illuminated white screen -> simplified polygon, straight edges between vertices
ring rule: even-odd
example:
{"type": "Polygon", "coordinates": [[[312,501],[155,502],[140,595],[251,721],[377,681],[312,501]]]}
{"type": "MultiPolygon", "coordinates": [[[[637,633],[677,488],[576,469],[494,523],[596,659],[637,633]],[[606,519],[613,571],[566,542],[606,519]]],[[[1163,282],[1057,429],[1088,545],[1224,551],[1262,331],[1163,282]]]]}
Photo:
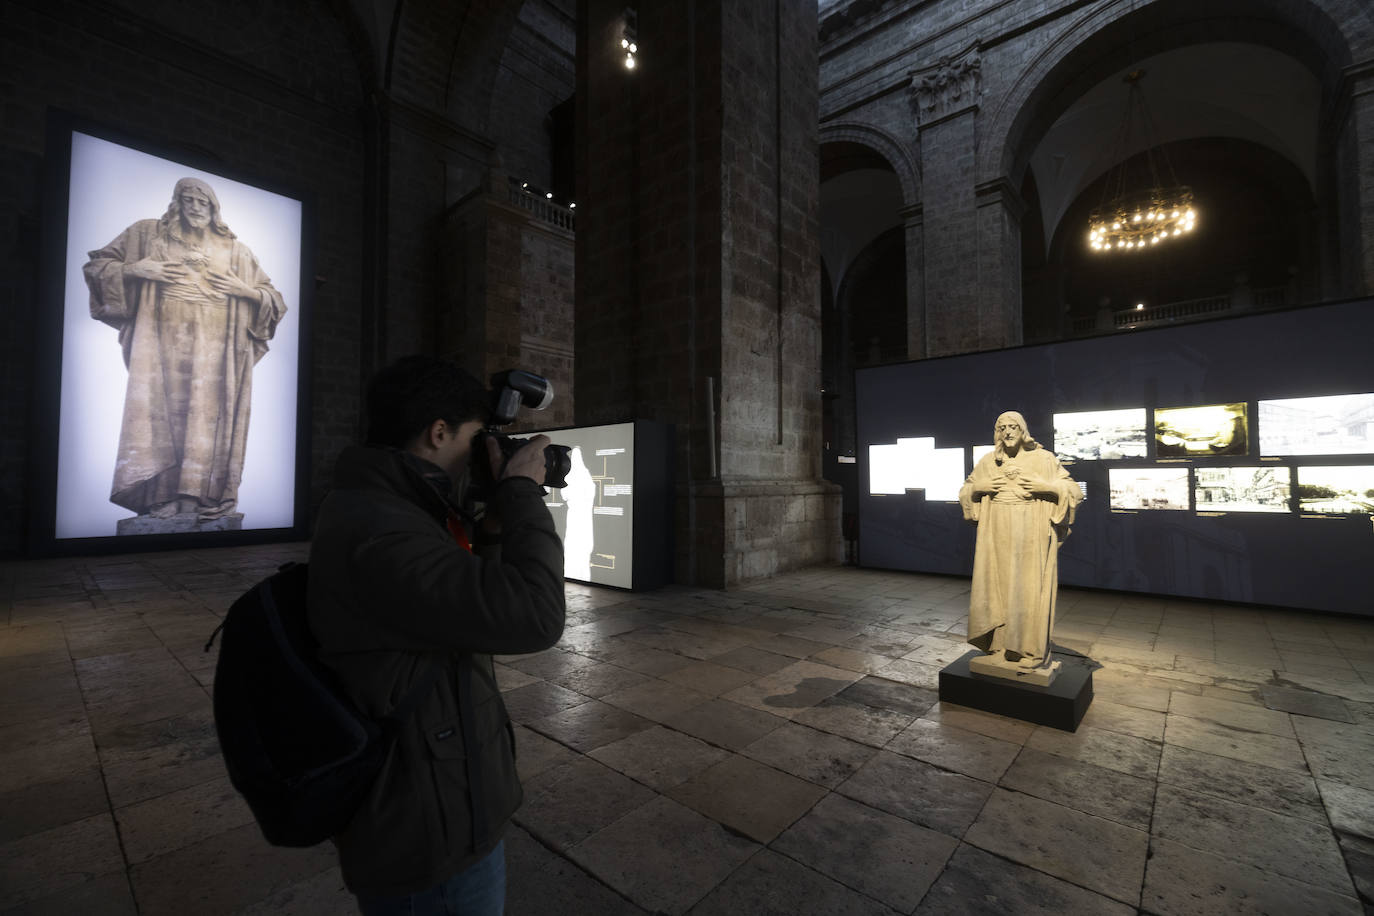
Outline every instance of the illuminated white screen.
{"type": "Polygon", "coordinates": [[[1260,453],[1266,456],[1344,454],[1374,453],[1374,394],[1348,394],[1342,395],[1259,401],[1258,406],[1260,453]]]}
{"type": "Polygon", "coordinates": [[[976,467],[977,463],[986,455],[992,453],[995,449],[995,445],[974,445],[971,450],[973,466],[976,467]]]}
{"type": "Polygon", "coordinates": [[[1053,450],[1061,460],[1111,460],[1147,456],[1146,413],[1144,408],[1125,409],[1093,411],[1054,414],[1054,433],[1053,450]]]}
{"type": "Polygon", "coordinates": [[[1299,511],[1307,513],[1340,514],[1374,514],[1374,466],[1301,466],[1297,468],[1297,493],[1299,511]]]}
{"type": "Polygon", "coordinates": [[[965,476],[963,448],[936,448],[933,437],[900,437],[895,444],[869,445],[869,492],[873,495],[899,495],[911,490],[923,491],[926,501],[956,501],[965,476]]]}
{"type": "Polygon", "coordinates": [[[302,209],[300,201],[76,132],[72,142],[68,230],[64,268],[63,340],[55,534],[58,539],[114,536],[118,520],[131,517],[130,511],[109,501],[119,441],[127,374],[116,330],[90,317],[89,293],[81,271],[90,251],[103,248],[138,220],[160,218],[168,208],[176,182],[183,177],[204,177],[217,194],[224,222],[252,252],[285,301],[287,310],[265,355],[253,369],[251,415],[237,508],[244,529],[291,527],[294,523],[302,209]]]}
{"type": "Polygon", "coordinates": [[[547,433],[554,443],[571,447],[571,468],[565,488],[547,490],[545,499],[564,544],[565,578],[624,588],[632,588],[634,512],[634,423],[555,430],[547,433]]]}
{"type": "Polygon", "coordinates": [[[1197,511],[1252,512],[1290,512],[1291,476],[1289,468],[1282,466],[1263,467],[1196,468],[1194,484],[1194,504],[1197,511]]]}
{"type": "Polygon", "coordinates": [[[1110,506],[1114,509],[1171,510],[1189,510],[1189,473],[1187,468],[1113,468],[1109,470],[1110,506]]]}

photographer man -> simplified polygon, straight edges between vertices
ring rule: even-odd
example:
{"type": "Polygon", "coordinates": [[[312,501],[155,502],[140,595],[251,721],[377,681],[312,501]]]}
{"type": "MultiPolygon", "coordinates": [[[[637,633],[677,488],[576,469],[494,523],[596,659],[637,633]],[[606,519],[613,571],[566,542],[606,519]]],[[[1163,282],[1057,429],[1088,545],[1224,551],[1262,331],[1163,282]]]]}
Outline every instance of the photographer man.
{"type": "Polygon", "coordinates": [[[379,720],[439,666],[438,678],[399,728],[399,737],[368,798],[344,833],[335,838],[345,882],[365,913],[502,913],[505,890],[503,830],[523,797],[514,764],[514,734],[496,683],[490,655],[538,652],[557,643],[565,622],[562,546],[543,498],[545,436],[536,436],[506,461],[492,438],[483,442],[496,480],[472,553],[453,493],[466,477],[475,439],[489,413],[489,394],[475,378],[448,361],[419,356],[403,358],[374,376],[367,393],[368,446],[347,448],[338,459],[335,486],[322,505],[310,554],[309,616],[325,662],[336,672],[360,709],[379,720]]]}

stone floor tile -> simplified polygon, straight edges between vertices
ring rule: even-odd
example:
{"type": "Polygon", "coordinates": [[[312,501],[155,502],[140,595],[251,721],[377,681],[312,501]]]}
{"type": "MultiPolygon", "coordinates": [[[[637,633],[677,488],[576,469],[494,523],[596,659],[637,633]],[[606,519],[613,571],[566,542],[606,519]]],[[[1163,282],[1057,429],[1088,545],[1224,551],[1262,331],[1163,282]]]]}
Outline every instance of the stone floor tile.
{"type": "Polygon", "coordinates": [[[798,661],[791,665],[724,694],[722,698],[777,715],[790,718],[802,709],[808,708],[837,693],[861,678],[857,673],[809,661],[798,661]]]}
{"type": "Polygon", "coordinates": [[[895,711],[917,717],[922,716],[938,702],[938,692],[881,677],[869,676],[860,679],[836,694],[836,699],[863,704],[875,708],[895,711]]]}
{"type": "Polygon", "coordinates": [[[632,903],[564,857],[550,850],[518,826],[512,825],[507,831],[505,841],[507,877],[506,913],[512,916],[571,916],[575,914],[594,914],[598,916],[642,916],[646,911],[632,903]]]}
{"type": "Polygon", "coordinates": [[[771,847],[902,912],[909,912],[921,900],[959,843],[956,839],[840,796],[830,795],[774,841],[771,847]]]}
{"type": "Polygon", "coordinates": [[[763,735],[781,726],[786,719],[723,699],[713,699],[665,717],[664,724],[715,745],[732,750],[740,750],[763,735]]]}
{"type": "Polygon", "coordinates": [[[1256,914],[1303,914],[1307,916],[1361,916],[1365,911],[1358,900],[1261,870],[1256,867],[1157,837],[1152,840],[1141,905],[1145,912],[1171,916],[1238,916],[1256,914]]]}
{"type": "Polygon", "coordinates": [[[1346,702],[1339,697],[1304,690],[1300,690],[1272,685],[1266,685],[1259,688],[1264,705],[1270,709],[1298,715],[1350,723],[1354,721],[1346,702]]]}
{"type": "Polygon", "coordinates": [[[990,784],[919,761],[881,750],[837,789],[838,793],[884,811],[957,837],[961,836],[977,816],[994,788],[990,784]]]}
{"type": "Polygon", "coordinates": [[[1138,777],[1153,779],[1157,771],[1162,743],[1090,726],[1082,726],[1074,733],[1041,726],[1027,739],[1026,746],[1048,753],[1077,760],[1138,777]]]}
{"type": "Polygon", "coordinates": [[[1374,791],[1325,780],[1318,780],[1317,784],[1332,827],[1339,832],[1361,836],[1374,840],[1374,791]]]}
{"type": "Polygon", "coordinates": [[[254,822],[252,813],[226,776],[117,809],[115,813],[125,857],[130,864],[136,864],[233,828],[254,822]]]}
{"type": "Polygon", "coordinates": [[[1095,699],[1100,698],[1122,705],[1161,712],[1167,712],[1172,692],[1166,688],[1105,683],[1100,678],[1094,677],[1095,699]]]}
{"type": "Polygon", "coordinates": [[[752,644],[754,648],[776,654],[788,656],[794,659],[805,659],[816,653],[830,647],[829,644],[782,634],[780,634],[757,640],[752,644]]]}
{"type": "Polygon", "coordinates": [[[791,656],[769,651],[751,646],[745,646],[714,657],[711,661],[715,664],[728,666],[759,675],[766,675],[792,664],[796,660],[791,656]]]}
{"type": "Polygon", "coordinates": [[[931,691],[938,691],[938,680],[940,668],[906,659],[897,659],[878,671],[876,675],[885,679],[906,684],[931,691]]]}
{"type": "Polygon", "coordinates": [[[493,667],[499,689],[503,692],[508,692],[532,684],[540,682],[541,678],[496,662],[493,667]]]}
{"type": "Polygon", "coordinates": [[[1203,720],[1243,731],[1257,732],[1289,738],[1295,737],[1288,713],[1259,707],[1249,704],[1229,702],[1213,698],[1183,694],[1175,694],[1172,700],[1169,713],[1203,720]]]}
{"type": "Polygon", "coordinates": [[[1069,758],[1055,756],[1030,748],[1024,748],[999,782],[1001,786],[1132,827],[1148,830],[1154,803],[1155,783],[1151,781],[1069,758]]]}
{"type": "Polygon", "coordinates": [[[609,661],[620,667],[653,677],[660,677],[664,674],[690,663],[693,659],[677,654],[647,647],[625,641],[625,637],[621,636],[611,641],[605,652],[601,656],[602,661],[609,661]]]}
{"type": "Polygon", "coordinates": [[[660,792],[686,781],[729,756],[726,751],[659,725],[591,750],[589,755],[604,764],[660,792]]]}
{"type": "Polygon", "coordinates": [[[1296,739],[1255,732],[1171,713],[1167,718],[1165,742],[1203,752],[1273,767],[1302,771],[1306,770],[1306,761],[1296,739]]]}
{"type": "Polygon", "coordinates": [[[918,719],[886,746],[887,750],[915,758],[957,772],[990,782],[996,782],[1011,764],[1021,747],[1017,744],[989,737],[939,722],[926,719],[918,719]]]}
{"type": "Polygon", "coordinates": [[[107,812],[22,837],[0,845],[0,911],[55,894],[113,872],[123,872],[124,864],[112,816],[107,812]]]}
{"type": "Polygon", "coordinates": [[[925,712],[921,718],[970,731],[989,737],[1020,745],[1026,741],[1035,728],[1034,724],[952,703],[940,701],[925,712]]]}
{"type": "Polygon", "coordinates": [[[633,902],[654,913],[684,914],[760,847],[728,831],[719,824],[662,795],[582,841],[569,851],[573,860],[633,902]]]}
{"type": "Polygon", "coordinates": [[[1362,836],[1338,832],[1336,835],[1356,889],[1362,900],[1374,900],[1374,841],[1362,836]]]}
{"type": "Polygon", "coordinates": [[[1160,793],[1156,803],[1152,832],[1157,836],[1259,867],[1265,871],[1313,884],[1339,894],[1353,894],[1350,878],[1331,830],[1324,825],[1213,797],[1177,789],[1160,793]]]}
{"type": "Polygon", "coordinates": [[[767,843],[806,812],[826,793],[825,789],[738,755],[731,756],[665,793],[673,799],[761,843],[767,843]]]}
{"type": "Polygon", "coordinates": [[[572,846],[619,818],[653,799],[654,792],[593,759],[581,756],[571,762],[545,771],[525,782],[525,799],[515,818],[516,823],[545,843],[560,851],[572,846]]]}
{"type": "Polygon", "coordinates": [[[592,698],[601,698],[610,693],[648,682],[650,677],[612,663],[599,662],[593,665],[579,667],[549,678],[550,682],[592,698]]]}
{"type": "Polygon", "coordinates": [[[751,672],[708,661],[695,661],[661,676],[664,681],[680,685],[710,696],[718,696],[755,680],[759,676],[751,672]]]}
{"type": "Polygon", "coordinates": [[[588,702],[589,698],[571,690],[549,683],[541,681],[505,692],[502,697],[511,720],[517,724],[522,724],[546,717],[560,711],[588,702]]]}
{"type": "Polygon", "coordinates": [[[709,695],[678,685],[659,680],[651,680],[645,683],[615,691],[604,696],[602,701],[657,722],[663,722],[675,715],[709,700],[709,695]]]}
{"type": "Polygon", "coordinates": [[[339,867],[335,866],[286,886],[257,902],[234,911],[236,916],[334,916],[356,912],[356,899],[346,888],[339,867]]]}
{"type": "Polygon", "coordinates": [[[988,853],[962,842],[942,874],[914,912],[920,916],[980,916],[987,913],[1022,914],[1045,916],[1133,916],[1135,908],[1036,870],[988,853]]]}
{"type": "Polygon", "coordinates": [[[885,667],[893,661],[891,657],[844,646],[837,646],[819,652],[812,656],[812,660],[862,674],[872,674],[885,667]]]}
{"type": "Polygon", "coordinates": [[[135,916],[138,912],[127,875],[122,871],[108,873],[62,889],[52,894],[37,898],[13,908],[4,910],[5,916],[73,916],[77,914],[98,914],[102,916],[135,916]]]}
{"type": "Polygon", "coordinates": [[[833,788],[848,778],[876,752],[876,748],[861,744],[792,722],[788,722],[747,746],[743,752],[748,757],[826,788],[833,788]]]}
{"type": "Polygon", "coordinates": [[[835,696],[822,701],[820,705],[798,712],[791,721],[877,748],[881,748],[913,722],[916,717],[910,714],[891,711],[845,700],[843,691],[835,696]]]}
{"type": "Polygon", "coordinates": [[[998,788],[964,837],[966,842],[1133,906],[1138,905],[1149,840],[1148,833],[1043,800],[998,788]]]}
{"type": "Polygon", "coordinates": [[[1165,727],[1165,713],[1118,703],[1102,698],[1094,698],[1080,724],[1156,741],[1162,741],[1165,727]]]}
{"type": "Polygon", "coordinates": [[[31,720],[0,727],[0,794],[6,794],[24,789],[34,784],[76,777],[98,766],[98,759],[89,724],[78,712],[31,720]]]}
{"type": "Polygon", "coordinates": [[[596,700],[587,702],[526,723],[529,728],[577,751],[587,753],[596,748],[652,727],[653,722],[627,711],[596,700]]]}
{"type": "Polygon", "coordinates": [[[1314,780],[1307,773],[1255,764],[1219,756],[1167,743],[1161,759],[1159,774],[1160,787],[1176,787],[1318,823],[1325,823],[1326,815],[1314,780]]]}
{"type": "Polygon", "coordinates": [[[93,764],[84,771],[46,781],[39,781],[52,774],[41,772],[15,771],[10,777],[25,777],[32,781],[22,788],[0,794],[0,844],[109,811],[103,776],[98,766],[93,764]]]}
{"type": "Polygon", "coordinates": [[[1367,789],[1374,789],[1374,736],[1350,724],[1305,717],[1294,717],[1294,725],[1312,773],[1319,778],[1367,789]]]}
{"type": "Polygon", "coordinates": [[[149,697],[161,694],[185,691],[194,687],[195,680],[175,658],[162,646],[151,649],[142,649],[114,655],[104,655],[76,660],[75,665],[84,700],[87,704],[99,704],[125,699],[129,696],[149,697]]]}
{"type": "Polygon", "coordinates": [[[517,770],[522,781],[526,781],[545,771],[577,759],[577,753],[559,743],[521,725],[513,726],[515,737],[517,770]]]}
{"type": "Polygon", "coordinates": [[[212,716],[203,711],[111,731],[100,742],[99,753],[111,805],[118,808],[173,791],[224,777],[225,770],[216,735],[212,716]]]}
{"type": "Polygon", "coordinates": [[[267,845],[255,824],[232,829],[131,867],[130,875],[141,916],[181,916],[188,913],[229,913],[262,900],[304,879],[317,875],[336,865],[336,856],[330,843],[306,849],[289,849],[267,845]]]}
{"type": "Polygon", "coordinates": [[[596,660],[583,655],[557,648],[553,648],[535,654],[516,656],[500,657],[500,662],[515,669],[545,680],[552,680],[558,675],[596,664],[596,660]]]}
{"type": "Polygon", "coordinates": [[[810,916],[892,916],[896,911],[785,856],[763,848],[690,911],[692,916],[810,916]]]}

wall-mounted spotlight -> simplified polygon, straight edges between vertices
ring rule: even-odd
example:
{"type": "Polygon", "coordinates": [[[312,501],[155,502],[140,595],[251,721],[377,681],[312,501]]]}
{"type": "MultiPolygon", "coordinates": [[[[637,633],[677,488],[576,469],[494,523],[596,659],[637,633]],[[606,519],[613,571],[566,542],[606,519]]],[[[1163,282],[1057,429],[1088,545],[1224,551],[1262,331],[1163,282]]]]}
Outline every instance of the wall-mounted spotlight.
{"type": "Polygon", "coordinates": [[[626,7],[623,16],[620,45],[621,51],[624,55],[624,65],[627,70],[634,70],[637,66],[637,55],[638,51],[637,36],[637,12],[634,8],[626,7]]]}

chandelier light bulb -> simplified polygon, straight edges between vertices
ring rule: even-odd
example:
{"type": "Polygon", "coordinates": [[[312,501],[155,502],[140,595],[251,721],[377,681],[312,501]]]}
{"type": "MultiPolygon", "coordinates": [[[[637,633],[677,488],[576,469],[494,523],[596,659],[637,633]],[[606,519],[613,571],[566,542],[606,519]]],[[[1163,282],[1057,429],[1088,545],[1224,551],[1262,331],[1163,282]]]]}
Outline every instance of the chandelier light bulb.
{"type": "Polygon", "coordinates": [[[629,48],[630,44],[627,38],[622,38],[621,43],[621,48],[625,49],[629,48]]]}
{"type": "Polygon", "coordinates": [[[628,47],[629,53],[633,54],[637,53],[637,43],[631,42],[628,47]]]}
{"type": "Polygon", "coordinates": [[[630,70],[634,69],[636,65],[634,57],[631,55],[627,55],[625,62],[625,67],[630,70]]]}

